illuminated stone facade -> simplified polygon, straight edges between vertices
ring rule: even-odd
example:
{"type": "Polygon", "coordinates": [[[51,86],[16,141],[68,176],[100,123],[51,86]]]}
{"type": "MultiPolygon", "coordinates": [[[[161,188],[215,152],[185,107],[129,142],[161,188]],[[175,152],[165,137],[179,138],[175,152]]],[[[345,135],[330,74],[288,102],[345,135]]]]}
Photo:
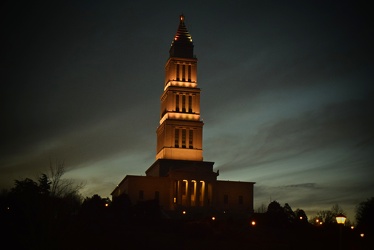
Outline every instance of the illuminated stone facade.
{"type": "Polygon", "coordinates": [[[253,182],[246,182],[224,181],[217,180],[218,172],[213,171],[213,162],[203,161],[203,149],[202,145],[203,131],[203,123],[200,117],[200,90],[197,83],[197,60],[193,53],[194,44],[184,22],[183,14],[180,18],[179,26],[169,51],[169,58],[165,66],[165,74],[164,91],[161,97],[160,121],[157,133],[156,161],[146,171],[146,176],[126,176],[111,194],[114,199],[124,193],[128,195],[133,204],[149,200],[157,200],[161,208],[166,211],[197,208],[202,209],[243,212],[253,212],[253,182]]]}
{"type": "Polygon", "coordinates": [[[188,160],[203,161],[202,150],[202,137],[203,123],[200,119],[200,90],[197,86],[197,60],[193,54],[193,44],[192,39],[184,23],[184,17],[180,16],[180,24],[177,33],[174,38],[169,52],[170,56],[165,67],[165,73],[164,92],[161,97],[161,101],[160,124],[157,130],[157,152],[156,159],[165,159],[188,160]]]}

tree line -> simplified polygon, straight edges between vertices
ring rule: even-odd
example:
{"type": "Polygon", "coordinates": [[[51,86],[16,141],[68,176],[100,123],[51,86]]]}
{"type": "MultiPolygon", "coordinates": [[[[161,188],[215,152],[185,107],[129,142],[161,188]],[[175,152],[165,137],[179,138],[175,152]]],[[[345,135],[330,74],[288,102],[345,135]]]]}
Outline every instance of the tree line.
{"type": "MultiPolygon", "coordinates": [[[[68,240],[75,239],[81,243],[85,237],[88,243],[96,235],[98,240],[102,235],[115,233],[118,228],[125,228],[129,225],[135,226],[140,220],[149,222],[162,220],[163,216],[157,201],[148,201],[134,205],[125,194],[112,201],[108,198],[103,198],[96,194],[91,197],[83,197],[79,192],[85,185],[63,178],[65,170],[63,161],[50,164],[49,173],[43,173],[35,180],[28,178],[14,181],[14,186],[9,190],[3,190],[0,194],[0,217],[2,221],[2,226],[5,230],[1,235],[10,242],[18,249],[52,249],[50,244],[62,243],[61,248],[66,247],[68,240]]],[[[329,210],[319,211],[315,217],[309,219],[303,209],[293,210],[287,202],[282,206],[278,201],[271,201],[267,207],[263,203],[257,210],[253,217],[258,223],[274,228],[297,227],[304,225],[315,225],[317,219],[327,225],[336,223],[335,216],[340,213],[344,213],[343,209],[336,204],[329,210]]],[[[356,205],[356,227],[372,234],[374,230],[374,196],[356,205]]],[[[105,246],[108,242],[101,242],[105,246]]],[[[53,249],[58,249],[56,245],[53,249]]]]}

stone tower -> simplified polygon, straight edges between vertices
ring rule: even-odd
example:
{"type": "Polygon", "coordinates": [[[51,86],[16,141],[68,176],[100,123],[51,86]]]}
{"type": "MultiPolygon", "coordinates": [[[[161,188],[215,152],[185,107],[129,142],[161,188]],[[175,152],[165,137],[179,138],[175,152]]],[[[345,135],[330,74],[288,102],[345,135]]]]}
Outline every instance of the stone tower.
{"type": "Polygon", "coordinates": [[[194,44],[193,46],[192,38],[187,29],[184,22],[184,16],[181,14],[178,30],[172,42],[169,52],[169,58],[166,63],[165,68],[165,74],[164,91],[161,97],[160,124],[157,130],[157,148],[156,159],[165,159],[186,160],[203,161],[202,150],[202,141],[203,123],[200,118],[200,90],[197,86],[197,60],[193,53],[194,44]]]}
{"type": "Polygon", "coordinates": [[[253,190],[254,182],[232,181],[223,181],[217,180],[219,173],[213,171],[214,162],[203,161],[202,139],[203,135],[203,123],[200,117],[200,90],[197,83],[197,60],[193,52],[194,46],[192,39],[185,25],[185,17],[181,15],[179,21],[179,27],[169,50],[169,57],[165,66],[165,80],[161,97],[160,121],[157,130],[157,149],[155,162],[145,171],[146,176],[127,175],[117,186],[111,194],[114,199],[120,199],[124,196],[128,197],[133,204],[140,204],[151,201],[156,202],[162,210],[177,213],[184,211],[211,211],[223,213],[242,213],[247,214],[253,212],[253,190]]]}

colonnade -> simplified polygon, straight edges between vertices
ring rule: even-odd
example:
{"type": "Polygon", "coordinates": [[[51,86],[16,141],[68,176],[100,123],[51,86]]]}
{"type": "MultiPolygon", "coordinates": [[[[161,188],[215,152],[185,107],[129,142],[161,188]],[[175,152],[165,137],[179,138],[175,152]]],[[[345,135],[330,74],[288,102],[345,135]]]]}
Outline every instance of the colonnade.
{"type": "Polygon", "coordinates": [[[185,206],[207,206],[211,198],[211,192],[208,192],[211,184],[203,180],[189,180],[183,179],[185,180],[176,180],[174,183],[174,201],[173,199],[174,204],[185,206]]]}

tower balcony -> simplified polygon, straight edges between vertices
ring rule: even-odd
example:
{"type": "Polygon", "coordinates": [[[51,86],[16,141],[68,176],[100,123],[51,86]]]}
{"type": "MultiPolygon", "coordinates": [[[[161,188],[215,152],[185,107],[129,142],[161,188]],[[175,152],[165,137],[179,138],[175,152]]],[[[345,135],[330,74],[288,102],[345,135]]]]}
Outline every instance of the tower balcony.
{"type": "Polygon", "coordinates": [[[164,91],[169,87],[171,86],[180,87],[196,88],[197,86],[197,82],[187,81],[183,81],[171,80],[169,81],[165,84],[164,91]]]}
{"type": "Polygon", "coordinates": [[[203,161],[203,158],[202,153],[203,153],[202,149],[198,149],[176,148],[172,148],[174,147],[168,148],[164,147],[158,152],[156,156],[156,160],[161,159],[185,160],[196,161],[203,161]]]}
{"type": "Polygon", "coordinates": [[[200,121],[200,114],[185,113],[173,112],[168,112],[163,115],[163,116],[160,120],[160,124],[162,124],[165,120],[169,119],[176,120],[183,120],[196,121],[200,121]]]}

